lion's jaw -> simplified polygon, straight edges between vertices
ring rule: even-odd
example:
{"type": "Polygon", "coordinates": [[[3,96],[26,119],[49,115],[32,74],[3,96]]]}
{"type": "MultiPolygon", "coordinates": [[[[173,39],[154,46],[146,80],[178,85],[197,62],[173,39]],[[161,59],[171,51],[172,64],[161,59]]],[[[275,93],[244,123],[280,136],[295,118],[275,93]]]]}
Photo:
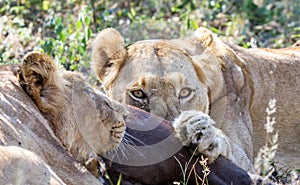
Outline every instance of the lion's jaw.
{"type": "Polygon", "coordinates": [[[65,146],[71,151],[72,155],[76,155],[80,158],[85,158],[89,157],[90,153],[94,152],[98,154],[104,154],[117,148],[121,142],[125,132],[125,128],[124,118],[127,116],[128,112],[123,106],[116,102],[109,101],[104,95],[90,87],[89,85],[85,83],[82,77],[76,74],[65,72],[64,77],[69,83],[64,89],[67,104],[61,113],[62,115],[62,120],[58,120],[55,122],[55,131],[65,146]]]}
{"type": "Polygon", "coordinates": [[[155,114],[168,120],[174,120],[182,111],[192,109],[201,111],[207,114],[209,105],[208,89],[203,78],[203,82],[199,82],[199,76],[203,77],[201,71],[195,71],[193,67],[193,59],[187,56],[184,52],[168,42],[160,41],[143,41],[134,44],[128,48],[127,59],[124,63],[126,63],[112,83],[107,87],[108,95],[111,98],[123,103],[135,106],[155,114]],[[141,70],[140,66],[144,66],[141,70]]]}

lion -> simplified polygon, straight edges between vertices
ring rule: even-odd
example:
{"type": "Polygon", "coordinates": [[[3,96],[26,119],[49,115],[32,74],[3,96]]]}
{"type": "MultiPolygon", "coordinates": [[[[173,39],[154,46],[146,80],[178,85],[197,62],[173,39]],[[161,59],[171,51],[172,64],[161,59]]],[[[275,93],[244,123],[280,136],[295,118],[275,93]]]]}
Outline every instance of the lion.
{"type": "MultiPolygon", "coordinates": [[[[0,146],[0,184],[102,184],[106,181],[102,176],[105,162],[110,178],[119,178],[119,174],[122,173],[122,184],[166,184],[182,179],[182,172],[178,163],[185,166],[188,161],[193,161],[187,168],[196,170],[197,175],[203,176],[202,167],[192,156],[185,147],[164,161],[155,164],[144,166],[129,166],[105,159],[106,153],[113,153],[121,148],[126,135],[146,143],[152,143],[157,142],[169,136],[174,137],[173,130],[170,122],[166,121],[133,107],[123,105],[107,98],[104,94],[89,86],[82,75],[76,72],[72,72],[57,68],[52,60],[46,54],[38,52],[31,52],[25,56],[22,65],[6,66],[0,66],[0,146]],[[148,122],[160,123],[160,127],[148,132],[142,132],[131,130],[126,131],[128,123],[133,126],[145,124],[144,117],[148,117],[148,122]],[[153,132],[163,134],[153,134],[153,132]]],[[[251,184],[251,180],[246,172],[224,157],[218,157],[213,165],[209,166],[211,171],[207,181],[212,185],[227,184],[251,184]]],[[[123,151],[119,154],[137,155],[140,151],[123,151]]],[[[193,180],[188,183],[193,185],[193,180]]]]}
{"type": "Polygon", "coordinates": [[[178,136],[184,145],[197,148],[198,152],[205,154],[211,163],[221,154],[249,172],[254,172],[253,160],[259,149],[265,145],[265,132],[264,127],[266,114],[265,110],[270,99],[276,99],[277,105],[275,130],[279,133],[279,145],[276,155],[276,161],[287,164],[292,168],[300,168],[299,154],[300,150],[300,95],[300,47],[280,49],[246,49],[238,46],[225,43],[209,30],[201,27],[188,37],[170,40],[159,39],[155,40],[141,40],[128,46],[124,45],[124,39],[119,32],[112,28],[101,30],[94,41],[92,55],[92,65],[109,98],[113,99],[125,104],[133,105],[171,121],[178,136]]]}
{"type": "Polygon", "coordinates": [[[97,169],[92,169],[93,165],[98,162],[98,155],[107,153],[117,148],[122,141],[125,131],[125,119],[128,114],[128,110],[122,105],[114,101],[110,100],[104,95],[95,90],[88,85],[82,75],[78,73],[61,70],[56,68],[52,59],[45,54],[38,52],[31,52],[25,56],[22,66],[18,69],[18,79],[13,73],[8,66],[1,67],[1,86],[0,143],[5,146],[0,148],[1,160],[1,181],[5,184],[19,181],[26,184],[43,184],[47,182],[51,184],[62,184],[61,182],[68,184],[101,184],[97,178],[98,174],[97,169]],[[20,174],[25,174],[27,171],[36,172],[36,176],[16,176],[14,182],[10,178],[6,177],[8,168],[5,162],[5,154],[9,151],[16,151],[11,156],[11,164],[20,164],[10,166],[11,172],[14,170],[20,174]],[[33,170],[38,161],[43,167],[44,171],[33,170]],[[26,162],[25,158],[17,158],[17,156],[30,156],[26,162]],[[9,146],[15,146],[15,150],[7,148],[9,146]],[[24,167],[23,172],[19,168],[21,164],[24,167]],[[29,166],[31,157],[34,161],[29,166]],[[45,165],[44,164],[51,166],[52,170],[45,165]],[[91,167],[91,172],[87,171],[91,167]],[[20,161],[15,163],[12,161],[20,161]]]}

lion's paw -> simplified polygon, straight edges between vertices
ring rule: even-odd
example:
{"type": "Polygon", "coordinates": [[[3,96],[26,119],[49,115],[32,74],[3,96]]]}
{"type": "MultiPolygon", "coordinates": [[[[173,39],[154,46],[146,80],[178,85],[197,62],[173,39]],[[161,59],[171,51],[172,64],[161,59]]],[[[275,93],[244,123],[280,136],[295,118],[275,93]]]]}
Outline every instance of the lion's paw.
{"type": "Polygon", "coordinates": [[[222,131],[214,126],[215,123],[208,115],[198,111],[185,111],[174,121],[173,126],[175,130],[177,138],[179,138],[183,145],[188,146],[195,145],[197,148],[197,152],[206,155],[211,163],[213,161],[221,154],[226,157],[230,154],[229,149],[230,149],[229,142],[227,138],[222,131]]]}

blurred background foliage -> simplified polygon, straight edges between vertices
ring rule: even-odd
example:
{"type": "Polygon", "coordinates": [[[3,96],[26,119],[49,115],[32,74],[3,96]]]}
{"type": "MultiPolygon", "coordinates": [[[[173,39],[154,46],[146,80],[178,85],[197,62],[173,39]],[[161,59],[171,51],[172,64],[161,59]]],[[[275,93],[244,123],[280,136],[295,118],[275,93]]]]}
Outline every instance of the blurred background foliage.
{"type": "Polygon", "coordinates": [[[300,0],[201,0],[134,0],[130,1],[120,0],[66,0],[62,1],[40,0],[0,0],[0,64],[17,63],[21,60],[25,53],[32,50],[40,50],[45,52],[52,56],[58,64],[69,70],[89,69],[90,55],[89,47],[92,39],[98,31],[108,27],[118,27],[131,24],[135,22],[151,20],[157,20],[165,22],[167,27],[169,23],[175,23],[187,29],[195,29],[201,26],[207,27],[220,36],[225,41],[231,42],[247,48],[250,47],[283,47],[292,45],[300,40],[300,0]]]}

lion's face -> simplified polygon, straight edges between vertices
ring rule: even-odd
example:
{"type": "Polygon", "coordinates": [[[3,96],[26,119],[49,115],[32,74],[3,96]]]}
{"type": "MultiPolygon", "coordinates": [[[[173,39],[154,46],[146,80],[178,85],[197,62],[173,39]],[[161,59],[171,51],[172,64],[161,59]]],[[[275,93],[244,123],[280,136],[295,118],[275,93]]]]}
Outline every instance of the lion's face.
{"type": "Polygon", "coordinates": [[[206,85],[198,79],[201,71],[194,71],[192,59],[183,51],[166,42],[160,41],[157,42],[145,41],[131,45],[128,49],[128,58],[125,62],[126,64],[114,81],[111,87],[109,96],[117,100],[143,109],[169,120],[180,114],[181,111],[191,109],[200,110],[204,112],[208,112],[208,94],[206,85]],[[121,90],[123,92],[122,97],[118,94],[121,90]],[[128,80],[124,84],[124,79],[128,80]],[[129,75],[127,71],[131,71],[129,75]]]}
{"type": "Polygon", "coordinates": [[[65,147],[72,151],[74,155],[87,155],[91,151],[100,154],[106,153],[115,149],[121,143],[125,130],[125,118],[128,113],[127,109],[117,102],[110,100],[103,94],[89,86],[81,75],[75,72],[61,71],[56,70],[53,61],[45,54],[36,52],[32,52],[25,56],[23,64],[20,69],[20,83],[22,87],[34,101],[47,120],[50,122],[53,130],[65,147]]]}
{"type": "Polygon", "coordinates": [[[219,65],[216,61],[213,65],[207,64],[212,61],[219,60],[217,56],[209,55],[205,54],[203,47],[198,47],[202,44],[210,45],[211,37],[207,36],[207,43],[201,43],[199,38],[192,39],[188,42],[179,40],[146,40],[137,42],[125,48],[124,39],[115,29],[105,29],[99,33],[94,42],[92,58],[95,71],[98,77],[102,83],[109,97],[123,103],[132,105],[148,111],[171,121],[183,111],[188,110],[196,110],[208,113],[210,101],[221,93],[223,86],[223,82],[222,73],[212,72],[207,72],[206,66],[210,66],[211,70],[220,70],[219,66],[213,66],[214,64],[219,65]],[[196,56],[201,57],[202,64],[200,65],[193,56],[193,52],[204,53],[196,56]],[[189,47],[190,42],[196,42],[200,42],[197,47],[189,47]],[[211,86],[215,90],[210,92],[211,86]],[[185,47],[181,43],[187,44],[185,47]]]}
{"type": "Polygon", "coordinates": [[[79,129],[80,133],[89,145],[96,153],[100,154],[104,154],[117,148],[121,142],[126,128],[124,119],[129,112],[122,105],[117,102],[110,100],[102,93],[88,85],[81,76],[74,76],[73,74],[72,79],[73,86],[72,89],[72,101],[69,101],[68,107],[73,107],[72,111],[75,119],[75,122],[79,129]]]}

